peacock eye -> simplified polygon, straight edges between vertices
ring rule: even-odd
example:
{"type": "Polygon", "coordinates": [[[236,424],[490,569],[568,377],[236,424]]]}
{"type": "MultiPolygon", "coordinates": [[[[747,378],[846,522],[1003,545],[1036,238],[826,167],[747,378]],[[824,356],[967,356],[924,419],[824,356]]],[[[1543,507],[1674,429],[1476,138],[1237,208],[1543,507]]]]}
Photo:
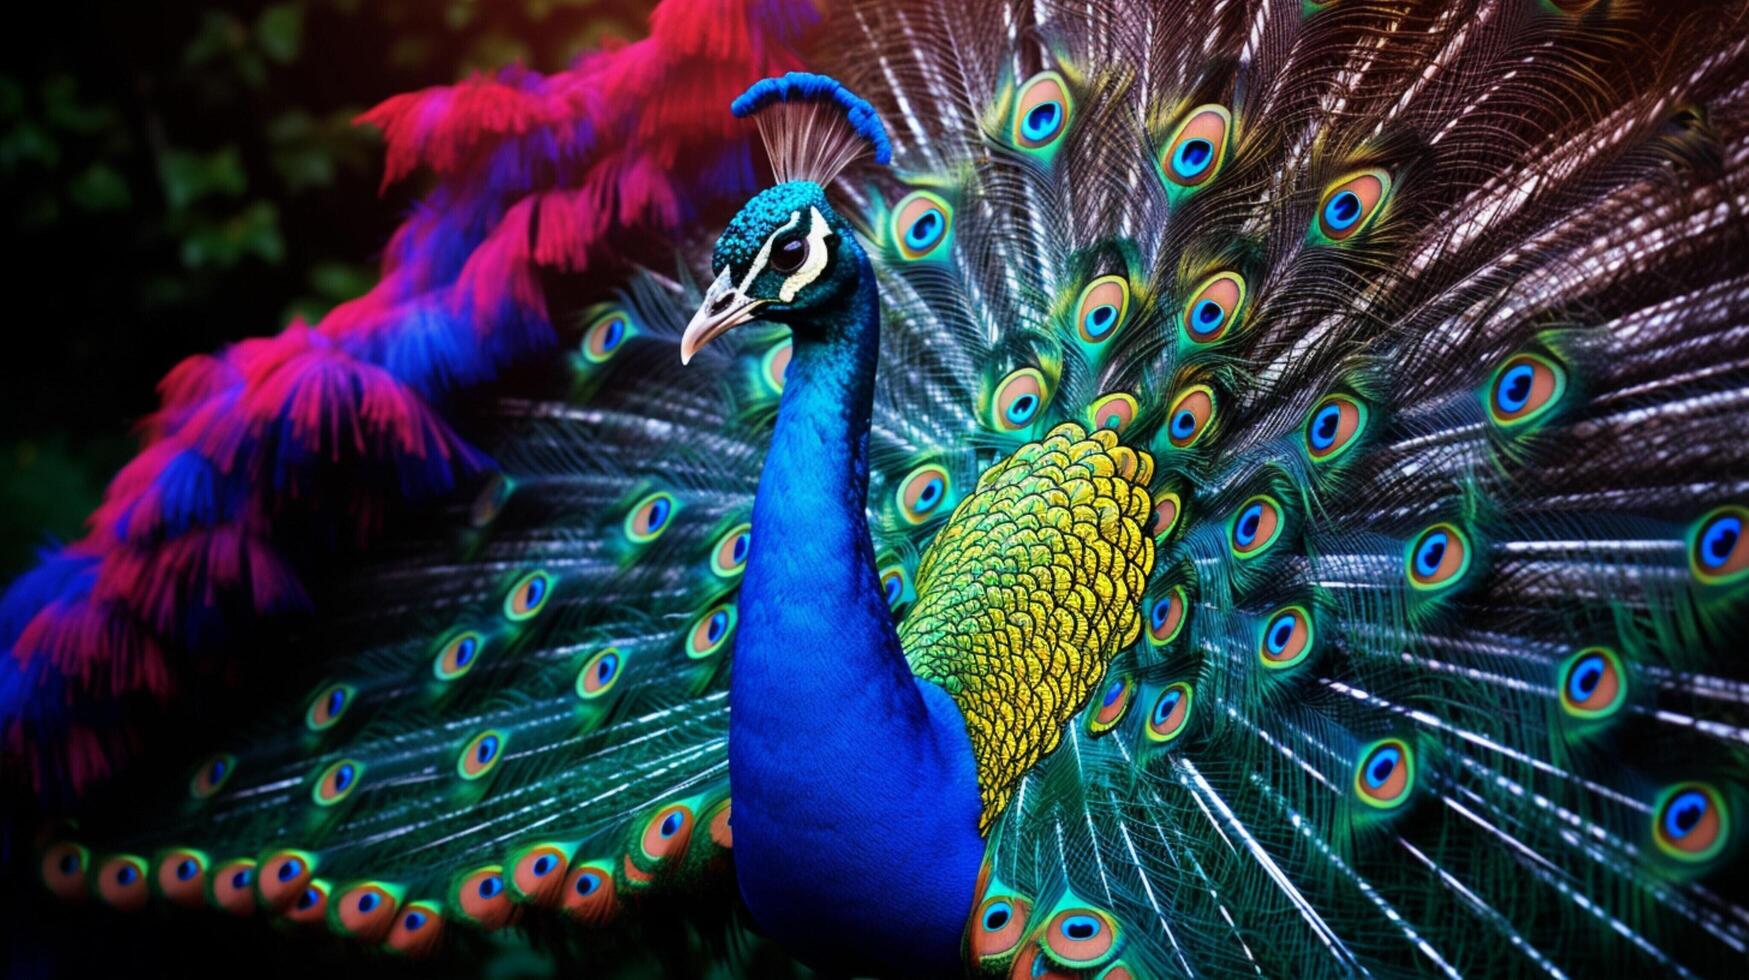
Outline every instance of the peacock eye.
{"type": "Polygon", "coordinates": [[[1157,647],[1171,643],[1179,634],[1184,624],[1187,604],[1184,586],[1174,586],[1152,604],[1148,611],[1147,638],[1150,645],[1157,647]]]}
{"type": "Polygon", "coordinates": [[[786,274],[794,272],[802,266],[808,254],[808,244],[804,235],[791,233],[779,237],[774,242],[769,258],[769,264],[773,269],[786,274]]]}
{"type": "Polygon", "coordinates": [[[1191,342],[1201,344],[1213,343],[1223,338],[1239,323],[1246,295],[1246,285],[1244,279],[1236,273],[1224,272],[1211,277],[1200,284],[1182,311],[1184,329],[1191,342]]]}
{"type": "Polygon", "coordinates": [[[993,896],[986,899],[974,912],[974,920],[978,925],[970,937],[970,948],[973,958],[981,962],[1007,955],[1020,944],[1026,929],[1030,906],[1021,898],[1010,896],[993,896]]]}
{"type": "Polygon", "coordinates": [[[320,806],[333,806],[344,800],[357,788],[364,767],[354,760],[343,759],[330,764],[322,770],[312,791],[312,799],[320,806]]]}
{"type": "Polygon", "coordinates": [[[1413,755],[1408,745],[1397,739],[1387,739],[1368,746],[1361,754],[1354,778],[1354,789],[1361,800],[1371,806],[1382,809],[1396,808],[1408,801],[1414,780],[1413,755]]]}
{"type": "MultiPolygon", "coordinates": [[[[546,572],[537,570],[526,573],[514,583],[506,595],[504,602],[504,611],[507,619],[518,622],[528,620],[539,614],[551,594],[551,578],[546,572]]],[[[666,523],[667,518],[665,514],[661,520],[666,523]]]]}
{"type": "Polygon", "coordinates": [[[786,338],[770,348],[761,358],[760,376],[771,391],[780,393],[784,390],[787,379],[787,372],[793,358],[793,343],[790,338],[786,338]]]}
{"type": "Polygon", "coordinates": [[[1127,281],[1122,276],[1109,275],[1098,278],[1089,283],[1080,296],[1075,308],[1075,322],[1078,335],[1086,343],[1101,343],[1111,338],[1125,322],[1130,304],[1130,293],[1127,281]]]}
{"type": "Polygon", "coordinates": [[[1510,358],[1494,373],[1486,395],[1487,406],[1493,422],[1505,428],[1525,424],[1544,414],[1558,403],[1566,387],[1565,371],[1558,363],[1534,354],[1519,354],[1510,358]]]}
{"type": "Polygon", "coordinates": [[[1212,388],[1205,385],[1195,385],[1177,395],[1168,411],[1167,432],[1168,441],[1175,448],[1186,449],[1195,445],[1206,433],[1214,416],[1215,406],[1212,388]]]}
{"type": "Polygon", "coordinates": [[[469,672],[476,662],[483,642],[479,634],[471,631],[466,631],[450,637],[441,645],[433,665],[433,673],[439,681],[447,682],[455,680],[469,672]]]}
{"type": "Polygon", "coordinates": [[[1720,585],[1734,583],[1749,576],[1749,536],[1745,536],[1745,522],[1749,520],[1749,508],[1728,504],[1704,516],[1690,533],[1690,568],[1693,575],[1705,585],[1720,585]]]}
{"type": "Polygon", "coordinates": [[[946,469],[936,464],[926,464],[913,470],[902,479],[898,486],[896,500],[901,515],[908,524],[922,524],[939,513],[951,490],[951,478],[946,469]]]}
{"type": "Polygon", "coordinates": [[[1265,667],[1280,670],[1298,665],[1309,655],[1314,637],[1314,629],[1311,617],[1306,609],[1300,606],[1289,606],[1275,612],[1266,621],[1259,647],[1259,654],[1265,667]]]}
{"type": "Polygon", "coordinates": [[[564,912],[574,920],[588,924],[598,925],[607,923],[616,912],[613,877],[610,868],[604,865],[579,865],[572,870],[562,906],[564,912]]]}
{"type": "Polygon", "coordinates": [[[947,239],[952,222],[952,208],[944,199],[928,191],[915,191],[900,200],[892,211],[892,233],[902,257],[914,261],[929,257],[937,253],[947,239]]]}
{"type": "Polygon", "coordinates": [[[893,565],[880,570],[880,577],[883,595],[890,609],[896,610],[907,601],[909,588],[906,570],[903,565],[893,565]]]}
{"type": "Polygon", "coordinates": [[[355,691],[351,686],[343,684],[334,684],[319,691],[312,700],[306,712],[306,727],[312,731],[323,731],[337,724],[350,706],[355,691]]]}
{"type": "Polygon", "coordinates": [[[1384,170],[1369,170],[1347,176],[1330,186],[1322,196],[1315,222],[1316,230],[1331,241],[1343,241],[1356,235],[1372,222],[1390,191],[1391,183],[1389,175],[1384,170]]]}
{"type": "Polygon", "coordinates": [[[149,891],[144,861],[138,857],[130,855],[116,855],[104,862],[96,877],[99,895],[111,906],[124,911],[135,911],[144,907],[149,897],[149,891]]]}
{"type": "Polygon", "coordinates": [[[1463,533],[1456,526],[1441,523],[1426,529],[1411,542],[1408,552],[1408,575],[1414,588],[1426,590],[1442,588],[1458,581],[1468,569],[1471,559],[1469,546],[1463,533]]]}
{"type": "Polygon", "coordinates": [[[328,908],[329,886],[320,880],[312,880],[296,897],[284,912],[286,918],[294,922],[308,924],[325,920],[328,908]]]}
{"type": "Polygon", "coordinates": [[[236,761],[232,755],[220,754],[210,758],[197,769],[191,780],[190,787],[191,795],[197,799],[206,799],[217,793],[229,779],[235,767],[236,761]]]}
{"type": "Polygon", "coordinates": [[[1118,928],[1113,920],[1103,913],[1088,908],[1071,908],[1059,912],[1045,929],[1042,938],[1054,958],[1076,968],[1087,968],[1102,962],[1118,943],[1118,928]]]}
{"type": "Polygon", "coordinates": [[[519,853],[512,863],[510,881],[516,891],[525,899],[538,905],[552,905],[558,899],[565,882],[565,875],[553,873],[567,867],[571,859],[571,852],[557,843],[543,842],[531,846],[519,853]]]}
{"type": "Polygon", "coordinates": [[[1096,428],[1108,429],[1120,435],[1125,431],[1134,420],[1139,408],[1135,398],[1127,393],[1118,392],[1102,396],[1091,405],[1088,411],[1089,419],[1096,428]]]}
{"type": "Polygon", "coordinates": [[[998,431],[1014,431],[1029,427],[1040,414],[1048,395],[1048,389],[1042,373],[1035,368],[1022,368],[1011,373],[998,383],[992,402],[992,422],[998,431]]]}
{"type": "Polygon", "coordinates": [[[1227,151],[1231,114],[1224,106],[1204,105],[1192,111],[1174,132],[1162,151],[1159,162],[1162,174],[1170,185],[1186,189],[1198,187],[1213,178],[1222,166],[1227,151]]]}
{"type": "Polygon", "coordinates": [[[1717,856],[1724,850],[1729,838],[1730,816],[1723,797],[1713,785],[1697,782],[1687,782],[1668,788],[1661,795],[1653,815],[1654,838],[1662,852],[1683,862],[1704,862],[1717,856]]]}
{"type": "Polygon", "coordinates": [[[1023,148],[1031,150],[1045,149],[1057,140],[1065,130],[1070,111],[1070,100],[1061,77],[1054,72],[1045,72],[1034,77],[1021,87],[1016,103],[1014,142],[1023,148]]]}
{"type": "Polygon", "coordinates": [[[678,858],[684,854],[688,845],[694,816],[691,810],[683,804],[674,804],[657,812],[647,823],[641,839],[641,845],[645,856],[653,860],[678,858]]]}
{"type": "Polygon", "coordinates": [[[1332,394],[1324,397],[1309,414],[1305,429],[1305,440],[1308,454],[1313,461],[1321,463],[1331,460],[1351,447],[1364,429],[1367,419],[1367,409],[1364,403],[1343,394],[1332,394]]]}
{"type": "Polygon", "coordinates": [[[1126,714],[1133,699],[1134,683],[1129,676],[1111,679],[1095,710],[1088,718],[1088,729],[1091,734],[1097,736],[1109,732],[1119,724],[1126,714]]]}
{"type": "Polygon", "coordinates": [[[1281,508],[1275,499],[1267,495],[1259,495],[1246,501],[1236,513],[1229,530],[1230,545],[1234,555],[1240,558],[1249,558],[1263,552],[1279,537],[1284,525],[1281,508]]]}
{"type": "Polygon", "coordinates": [[[456,889],[456,903],[462,915],[484,929],[496,929],[508,924],[515,910],[504,883],[503,868],[493,865],[474,870],[463,879],[456,889]]]}
{"type": "Polygon", "coordinates": [[[613,357],[633,331],[626,313],[619,309],[612,309],[595,319],[585,331],[581,349],[583,356],[592,363],[604,363],[613,357]]]}
{"type": "Polygon", "coordinates": [[[687,654],[691,659],[703,659],[716,653],[725,644],[732,633],[736,622],[736,605],[725,602],[712,607],[696,620],[688,635],[687,654]]]}
{"type": "Polygon", "coordinates": [[[1177,525],[1182,509],[1181,497],[1175,492],[1168,491],[1161,494],[1155,503],[1153,520],[1152,533],[1158,541],[1170,535],[1177,525]]]}
{"type": "Polygon", "coordinates": [[[664,491],[648,495],[640,500],[626,517],[624,530],[628,538],[635,543],[647,543],[656,539],[667,529],[677,506],[674,496],[664,491]]]}
{"type": "Polygon", "coordinates": [[[367,942],[378,942],[386,937],[395,924],[398,900],[387,888],[373,881],[354,886],[340,897],[338,918],[343,932],[367,942]]]}
{"type": "Polygon", "coordinates": [[[1166,687],[1158,697],[1150,714],[1145,732],[1150,741],[1161,743],[1171,742],[1182,734],[1189,718],[1193,699],[1193,690],[1187,682],[1177,682],[1166,687]]]}
{"type": "Polygon", "coordinates": [[[207,862],[205,856],[192,850],[178,849],[164,854],[159,860],[156,882],[160,893],[171,902],[188,907],[199,907],[205,904],[205,897],[207,862]]]}
{"type": "Polygon", "coordinates": [[[1560,703],[1564,711],[1571,716],[1587,720],[1599,720],[1614,715],[1625,701],[1627,692],[1626,673],[1617,654],[1605,647],[1592,647],[1578,652],[1563,665],[1558,685],[1560,703]]]}
{"type": "Polygon", "coordinates": [[[596,698],[606,693],[617,681],[621,668],[621,657],[617,648],[610,647],[599,651],[590,656],[578,673],[575,690],[579,697],[586,699],[596,698]]]}
{"type": "Polygon", "coordinates": [[[463,748],[457,758],[457,772],[465,780],[479,779],[495,768],[500,759],[505,738],[499,731],[491,730],[476,734],[463,748]]]}

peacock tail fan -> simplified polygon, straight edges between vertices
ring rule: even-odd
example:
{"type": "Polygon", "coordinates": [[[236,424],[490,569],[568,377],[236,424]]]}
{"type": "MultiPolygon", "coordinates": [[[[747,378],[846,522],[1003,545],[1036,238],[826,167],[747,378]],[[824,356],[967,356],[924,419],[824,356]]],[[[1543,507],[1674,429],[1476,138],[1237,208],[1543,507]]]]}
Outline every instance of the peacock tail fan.
{"type": "MultiPolygon", "coordinates": [[[[1180,4],[852,0],[831,7],[809,62],[875,107],[890,139],[891,168],[833,165],[826,194],[874,261],[882,311],[866,506],[880,584],[914,668],[960,699],[984,773],[988,848],[962,937],[967,970],[978,976],[1730,974],[1749,950],[1742,822],[1749,818],[1749,439],[1749,9],[1600,0],[1197,0],[1180,4]],[[994,648],[952,614],[958,595],[1011,593],[994,648]],[[1010,550],[933,546],[943,528],[987,514],[1006,522],[1010,550]],[[1033,650],[1031,616],[1083,626],[1084,644],[1033,650]],[[999,495],[1005,472],[1051,468],[1069,486],[999,495]],[[1050,494],[1084,492],[1085,527],[1047,526],[1050,494]],[[1039,548],[1062,578],[1031,572],[1039,548]]],[[[789,970],[736,903],[727,693],[756,488],[793,348],[787,328],[755,322],[681,358],[683,328],[709,288],[712,223],[676,228],[672,258],[628,271],[544,270],[554,348],[446,403],[446,419],[490,464],[311,591],[317,613],[229,657],[277,665],[227,720],[157,746],[124,781],[127,803],[77,810],[35,841],[36,871],[54,895],[131,910],[192,906],[265,920],[298,936],[472,962],[524,941],[590,969],[654,962],[672,975],[789,970]]],[[[544,191],[539,229],[549,235],[578,200],[544,191]]],[[[767,143],[788,160],[810,119],[798,112],[767,143]]]]}

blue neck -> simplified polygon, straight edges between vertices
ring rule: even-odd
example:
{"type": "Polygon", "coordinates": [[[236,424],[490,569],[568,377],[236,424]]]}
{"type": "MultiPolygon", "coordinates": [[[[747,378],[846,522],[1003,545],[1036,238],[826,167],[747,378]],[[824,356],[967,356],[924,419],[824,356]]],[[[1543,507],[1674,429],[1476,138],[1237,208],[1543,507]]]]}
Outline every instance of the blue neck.
{"type": "Polygon", "coordinates": [[[751,551],[741,589],[739,626],[732,668],[730,766],[737,875],[743,895],[760,926],[817,968],[894,976],[959,975],[959,944],[985,846],[977,831],[979,799],[975,765],[961,715],[945,691],[913,678],[879,585],[867,520],[868,440],[879,339],[879,303],[865,257],[861,276],[852,299],[796,330],[794,354],[754,507],[751,551]]]}

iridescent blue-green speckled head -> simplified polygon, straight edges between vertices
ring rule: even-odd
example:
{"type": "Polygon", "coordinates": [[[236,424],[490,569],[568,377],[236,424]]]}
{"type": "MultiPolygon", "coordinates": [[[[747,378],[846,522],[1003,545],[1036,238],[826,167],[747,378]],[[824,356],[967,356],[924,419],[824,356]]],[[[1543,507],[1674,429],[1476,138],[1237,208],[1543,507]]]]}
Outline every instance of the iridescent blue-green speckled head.
{"type": "Polygon", "coordinates": [[[763,191],[748,202],[732,220],[716,244],[712,265],[716,276],[682,339],[682,361],[687,361],[700,348],[733,327],[757,318],[787,323],[801,335],[822,325],[849,300],[869,265],[848,224],[833,211],[821,186],[809,181],[789,181],[763,191]]]}

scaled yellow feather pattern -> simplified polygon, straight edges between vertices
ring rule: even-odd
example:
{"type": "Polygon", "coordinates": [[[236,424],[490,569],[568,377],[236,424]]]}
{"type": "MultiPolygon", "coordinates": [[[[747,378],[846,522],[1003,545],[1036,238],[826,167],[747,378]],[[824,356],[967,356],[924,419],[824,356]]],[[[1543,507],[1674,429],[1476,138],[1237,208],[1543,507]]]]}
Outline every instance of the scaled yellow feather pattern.
{"type": "Polygon", "coordinates": [[[918,567],[916,605],[900,626],[900,639],[915,674],[949,690],[963,713],[978,766],[982,803],[981,830],[987,830],[1006,805],[1020,778],[1059,743],[1064,725],[1086,704],[1115,652],[1137,639],[1141,626],[1139,605],[1154,558],[1149,491],[1154,463],[1149,455],[1120,445],[1114,432],[1065,423],[988,469],[936,537],[918,567]]]}

